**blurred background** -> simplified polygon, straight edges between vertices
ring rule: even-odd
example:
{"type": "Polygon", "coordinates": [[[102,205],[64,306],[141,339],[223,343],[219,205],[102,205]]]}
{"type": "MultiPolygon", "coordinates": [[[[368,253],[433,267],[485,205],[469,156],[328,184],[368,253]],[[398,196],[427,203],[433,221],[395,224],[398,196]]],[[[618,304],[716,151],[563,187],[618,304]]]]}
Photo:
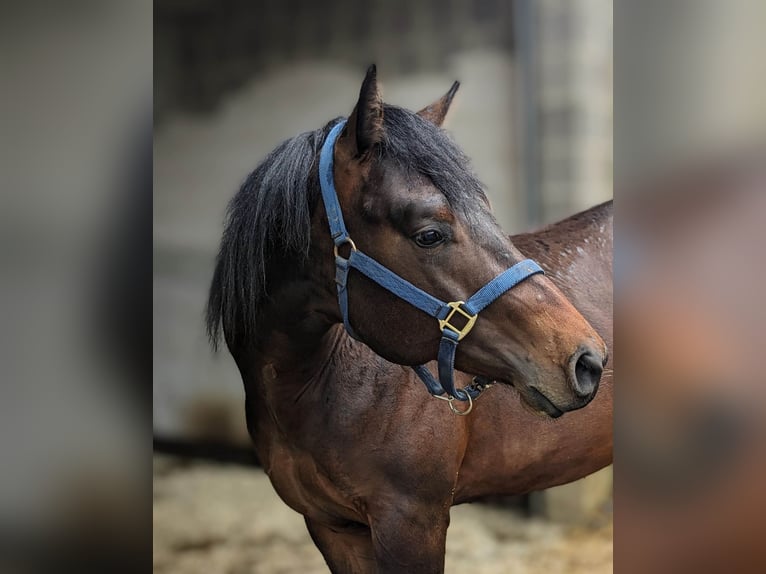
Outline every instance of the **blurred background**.
{"type": "MultiPolygon", "coordinates": [[[[567,216],[612,198],[612,16],[610,0],[571,2],[516,0],[331,1],[157,0],[154,7],[154,429],[158,451],[249,461],[248,456],[231,447],[247,447],[241,379],[228,352],[211,353],[202,328],[202,312],[221,234],[225,206],[247,174],[281,141],[352,112],[367,65],[376,62],[385,102],[417,110],[440,98],[456,79],[462,83],[446,124],[485,184],[496,215],[507,232],[520,232],[567,216]]],[[[299,516],[280,502],[260,471],[198,464],[178,470],[179,458],[155,458],[155,537],[155,571],[164,572],[207,571],[221,560],[238,560],[252,572],[322,571],[321,556],[313,549],[299,516]],[[193,517],[180,511],[195,497],[193,517]],[[221,517],[228,507],[228,523],[221,517]]],[[[594,478],[520,500],[494,502],[522,513],[482,504],[453,509],[447,571],[502,572],[510,570],[611,572],[611,472],[607,469],[594,478]],[[546,563],[534,558],[541,553],[551,554],[546,563]],[[584,543],[591,553],[574,550],[584,543]]]]}
{"type": "Polygon", "coordinates": [[[614,565],[617,572],[766,572],[766,552],[762,537],[766,505],[766,488],[762,479],[766,470],[766,386],[763,372],[766,277],[763,255],[766,251],[766,71],[766,3],[752,0],[642,1],[615,1],[615,256],[615,341],[621,369],[615,393],[614,565]]]}

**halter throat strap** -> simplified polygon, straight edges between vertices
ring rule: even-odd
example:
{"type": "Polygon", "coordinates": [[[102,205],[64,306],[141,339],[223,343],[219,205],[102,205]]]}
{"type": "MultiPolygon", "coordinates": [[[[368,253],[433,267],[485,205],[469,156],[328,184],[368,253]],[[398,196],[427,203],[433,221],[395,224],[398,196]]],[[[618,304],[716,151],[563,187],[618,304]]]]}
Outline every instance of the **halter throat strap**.
{"type": "Polygon", "coordinates": [[[470,401],[478,396],[492,381],[476,377],[473,384],[463,389],[456,388],[454,382],[454,361],[458,343],[471,331],[481,311],[504,293],[531,276],[544,271],[537,263],[529,259],[519,262],[491,280],[465,301],[444,302],[409,282],[357,249],[346,228],[334,183],[334,151],[335,143],[345,124],[345,119],[333,127],[326,138],[320,153],[319,176],[322,197],[335,249],[336,281],[339,304],[345,328],[352,337],[359,339],[351,327],[348,310],[348,275],[352,268],[360,272],[379,285],[437,320],[442,334],[438,355],[438,381],[424,364],[412,368],[432,395],[450,400],[470,401]],[[348,244],[351,254],[346,258],[339,254],[339,247],[348,244]]]}

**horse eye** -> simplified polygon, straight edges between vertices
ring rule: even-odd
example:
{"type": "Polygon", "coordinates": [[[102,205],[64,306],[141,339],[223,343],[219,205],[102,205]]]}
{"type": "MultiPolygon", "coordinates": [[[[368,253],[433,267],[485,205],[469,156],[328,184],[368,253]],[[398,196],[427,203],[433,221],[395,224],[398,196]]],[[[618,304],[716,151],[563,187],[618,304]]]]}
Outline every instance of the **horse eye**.
{"type": "Polygon", "coordinates": [[[443,242],[444,238],[440,232],[436,230],[427,230],[418,234],[414,238],[415,242],[421,247],[429,248],[430,247],[434,247],[443,242]]]}

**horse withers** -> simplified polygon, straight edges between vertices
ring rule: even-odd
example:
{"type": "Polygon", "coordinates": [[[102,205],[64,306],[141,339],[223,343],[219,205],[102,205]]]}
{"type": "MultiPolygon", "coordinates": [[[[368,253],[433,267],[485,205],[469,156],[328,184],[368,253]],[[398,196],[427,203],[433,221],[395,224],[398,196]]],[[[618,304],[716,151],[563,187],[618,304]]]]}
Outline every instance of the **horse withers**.
{"type": "Polygon", "coordinates": [[[472,431],[474,421],[491,414],[494,422],[508,394],[491,390],[469,417],[456,417],[429,393],[409,366],[419,366],[439,358],[439,378],[454,365],[457,379],[468,387],[473,377],[517,389],[527,408],[554,417],[586,406],[595,396],[608,353],[603,339],[546,275],[529,271],[485,299],[480,314],[469,305],[525,260],[498,225],[464,154],[439,127],[456,89],[417,114],[381,102],[374,67],[369,68],[352,115],[282,143],[252,173],[232,201],[212,283],[208,309],[208,328],[214,342],[222,332],[244,380],[248,428],[259,456],[277,492],[288,505],[305,516],[309,531],[333,572],[442,572],[446,530],[457,491],[471,487],[459,479],[465,460],[490,451],[472,431]],[[391,275],[439,303],[451,302],[429,314],[391,284],[391,275]],[[462,333],[448,360],[442,362],[445,336],[456,307],[460,309],[456,331],[462,333]],[[372,269],[351,266],[341,278],[338,266],[353,259],[356,251],[375,263],[372,269]],[[329,177],[339,206],[335,212],[320,181],[329,177]],[[350,241],[334,241],[339,220],[350,241]],[[320,158],[323,148],[332,160],[328,175],[320,158]]]}

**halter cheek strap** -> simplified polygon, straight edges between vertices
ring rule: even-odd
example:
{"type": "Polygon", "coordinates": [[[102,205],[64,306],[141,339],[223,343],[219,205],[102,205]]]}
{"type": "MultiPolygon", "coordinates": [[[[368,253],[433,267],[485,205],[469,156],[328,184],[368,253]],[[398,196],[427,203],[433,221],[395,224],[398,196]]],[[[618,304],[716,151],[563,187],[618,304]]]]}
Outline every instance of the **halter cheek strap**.
{"type": "Polygon", "coordinates": [[[438,354],[438,381],[424,364],[412,368],[432,395],[450,400],[472,401],[492,382],[476,376],[474,383],[463,389],[456,389],[454,383],[454,361],[458,343],[472,330],[480,312],[500,296],[529,277],[544,271],[537,263],[529,259],[519,262],[487,283],[466,301],[444,302],[420,289],[357,249],[346,228],[334,184],[333,157],[335,142],[346,122],[341,120],[329,133],[320,152],[319,175],[322,196],[329,223],[330,230],[335,246],[336,281],[340,308],[345,328],[350,335],[358,339],[349,322],[347,281],[350,268],[355,269],[389,291],[437,320],[442,334],[438,354]],[[338,249],[347,243],[351,251],[347,259],[341,256],[338,249]]]}

